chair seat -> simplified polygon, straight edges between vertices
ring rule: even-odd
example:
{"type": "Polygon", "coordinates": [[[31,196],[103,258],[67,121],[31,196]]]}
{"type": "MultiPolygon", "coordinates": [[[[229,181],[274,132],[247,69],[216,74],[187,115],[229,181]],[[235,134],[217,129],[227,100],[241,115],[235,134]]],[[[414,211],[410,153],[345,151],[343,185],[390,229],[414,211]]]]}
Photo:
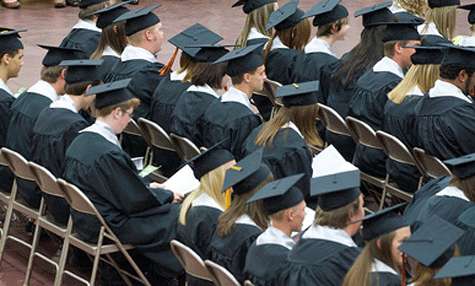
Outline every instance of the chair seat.
{"type": "Polygon", "coordinates": [[[387,190],[390,194],[399,198],[405,201],[411,201],[413,197],[413,195],[409,193],[403,191],[398,188],[391,185],[392,184],[387,184],[386,189],[387,187],[387,190]]]}
{"type": "Polygon", "coordinates": [[[14,210],[20,212],[20,213],[28,218],[36,220],[36,218],[37,220],[39,215],[38,210],[33,209],[18,201],[14,201],[13,206],[14,210]]]}
{"type": "Polygon", "coordinates": [[[385,180],[386,179],[373,176],[370,175],[361,171],[360,170],[361,178],[362,180],[372,185],[374,185],[380,188],[384,188],[385,182],[385,180]]]}
{"type": "Polygon", "coordinates": [[[66,226],[62,227],[56,223],[52,221],[51,220],[51,219],[46,216],[40,216],[37,222],[41,228],[45,229],[61,237],[64,237],[67,233],[67,228],[66,226]]]}
{"type": "MultiPolygon", "coordinates": [[[[77,237],[77,235],[72,235],[70,238],[70,244],[78,248],[91,255],[95,255],[97,251],[98,247],[95,245],[84,241],[77,237]]],[[[105,254],[117,252],[119,251],[119,249],[115,244],[111,243],[106,243],[102,245],[101,250],[101,254],[105,254]]],[[[129,250],[135,248],[131,245],[125,244],[123,245],[126,250],[129,250]]]]}

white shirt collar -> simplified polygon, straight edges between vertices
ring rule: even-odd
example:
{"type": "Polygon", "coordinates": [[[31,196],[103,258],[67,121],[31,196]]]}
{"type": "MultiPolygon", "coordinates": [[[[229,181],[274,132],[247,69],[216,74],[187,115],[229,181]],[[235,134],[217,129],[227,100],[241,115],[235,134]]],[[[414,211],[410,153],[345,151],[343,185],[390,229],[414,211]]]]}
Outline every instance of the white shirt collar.
{"type": "Polygon", "coordinates": [[[456,187],[452,186],[447,186],[447,187],[437,193],[436,196],[444,196],[458,198],[465,201],[471,201],[465,196],[464,192],[456,187]]]}
{"type": "Polygon", "coordinates": [[[343,229],[339,229],[331,228],[326,226],[312,225],[302,236],[303,239],[314,239],[325,240],[335,242],[350,247],[357,247],[357,246],[352,239],[351,236],[346,233],[343,229]]]}
{"type": "Polygon", "coordinates": [[[315,37],[306,45],[305,49],[305,53],[323,53],[335,56],[335,54],[331,51],[331,47],[329,43],[319,38],[315,37]]]}
{"type": "Polygon", "coordinates": [[[419,87],[419,86],[416,85],[407,92],[407,96],[408,95],[423,96],[424,94],[419,87]]]}
{"type": "Polygon", "coordinates": [[[237,219],[235,223],[238,224],[242,224],[251,225],[256,227],[260,229],[261,229],[247,214],[243,214],[245,215],[242,215],[237,219]]]}
{"type": "Polygon", "coordinates": [[[475,36],[460,36],[459,41],[457,44],[463,46],[468,46],[472,47],[475,46],[475,36]]]}
{"type": "Polygon", "coordinates": [[[61,108],[69,110],[75,113],[78,113],[78,111],[74,104],[73,100],[72,100],[70,95],[67,95],[65,94],[52,103],[51,102],[50,108],[61,108]]]}
{"type": "Polygon", "coordinates": [[[392,73],[401,78],[405,78],[404,77],[403,69],[394,60],[390,58],[385,56],[379,61],[374,65],[373,70],[375,72],[388,72],[392,73]]]}
{"type": "Polygon", "coordinates": [[[80,131],[80,133],[85,132],[90,132],[95,133],[100,135],[110,142],[120,147],[120,143],[117,137],[113,132],[111,127],[107,124],[106,123],[96,119],[95,123],[88,127],[80,131]]]}
{"type": "Polygon", "coordinates": [[[79,19],[79,21],[71,28],[74,29],[83,29],[98,32],[102,32],[102,30],[96,26],[96,24],[92,21],[79,19]]]}
{"type": "Polygon", "coordinates": [[[217,98],[219,98],[219,96],[215,90],[208,85],[206,83],[204,86],[200,86],[192,85],[187,89],[187,91],[194,92],[201,92],[206,93],[212,95],[217,98]]]}
{"type": "Polygon", "coordinates": [[[371,272],[387,272],[396,275],[400,276],[399,275],[394,269],[383,262],[377,259],[374,259],[372,266],[371,272]]]}
{"type": "Polygon", "coordinates": [[[295,243],[295,241],[285,234],[285,233],[278,229],[272,226],[269,226],[262,234],[258,236],[256,240],[256,244],[257,246],[265,244],[275,244],[280,245],[290,250],[294,247],[295,243]]]}
{"type": "Polygon", "coordinates": [[[399,4],[395,1],[393,1],[392,7],[391,5],[388,9],[393,13],[393,14],[401,12],[407,12],[407,10],[399,6],[399,4]]]}
{"type": "Polygon", "coordinates": [[[223,94],[221,98],[221,102],[236,102],[244,105],[252,111],[251,103],[250,102],[248,97],[245,93],[238,89],[233,86],[231,86],[228,90],[228,91],[223,94]]]}
{"type": "Polygon", "coordinates": [[[140,47],[136,47],[131,45],[127,45],[121,55],[121,61],[123,62],[131,60],[136,60],[140,59],[141,60],[145,60],[149,62],[154,63],[158,62],[155,56],[149,51],[140,47]]]}
{"type": "Polygon", "coordinates": [[[436,35],[442,37],[444,37],[438,30],[434,22],[428,22],[422,24],[417,27],[419,34],[424,35],[436,35]]]}
{"type": "Polygon", "coordinates": [[[433,98],[434,97],[439,97],[446,96],[455,97],[463,100],[469,103],[472,103],[472,100],[468,97],[456,86],[451,83],[441,80],[437,80],[435,83],[433,88],[429,90],[429,97],[433,98]]]}
{"type": "Polygon", "coordinates": [[[5,91],[11,95],[13,96],[13,93],[2,79],[0,79],[0,89],[4,90],[5,91]]]}
{"type": "Polygon", "coordinates": [[[288,47],[282,43],[282,42],[278,36],[276,36],[273,41],[272,44],[271,50],[278,49],[289,49],[289,47],[288,47]]]}
{"type": "Polygon", "coordinates": [[[170,75],[170,80],[173,81],[183,81],[185,77],[187,74],[186,70],[180,73],[177,71],[173,71],[170,75]]]}
{"type": "Polygon", "coordinates": [[[103,51],[102,56],[111,56],[115,57],[120,58],[120,54],[118,53],[113,49],[109,46],[106,46],[103,51]]]}
{"type": "Polygon", "coordinates": [[[259,32],[255,27],[251,27],[250,31],[249,32],[247,40],[257,39],[261,39],[264,38],[269,39],[269,37],[259,32]]]}
{"type": "Polygon", "coordinates": [[[35,93],[44,96],[48,98],[52,101],[54,102],[58,99],[58,95],[55,90],[51,84],[45,81],[41,80],[37,82],[32,86],[28,89],[28,92],[35,93]]]}
{"type": "Polygon", "coordinates": [[[222,207],[212,198],[206,193],[201,193],[192,203],[192,207],[200,206],[204,206],[220,210],[220,211],[224,211],[222,207]]]}

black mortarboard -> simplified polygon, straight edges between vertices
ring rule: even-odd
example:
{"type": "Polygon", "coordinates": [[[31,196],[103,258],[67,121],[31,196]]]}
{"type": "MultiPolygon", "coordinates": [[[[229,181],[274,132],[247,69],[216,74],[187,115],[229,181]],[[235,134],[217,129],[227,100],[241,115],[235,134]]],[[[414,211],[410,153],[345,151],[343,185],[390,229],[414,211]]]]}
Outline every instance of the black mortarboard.
{"type": "Polygon", "coordinates": [[[67,84],[71,84],[92,81],[100,80],[103,76],[100,72],[100,67],[104,60],[91,60],[85,59],[83,60],[67,60],[63,61],[58,65],[67,67],[66,73],[65,80],[67,84]]]}
{"type": "Polygon", "coordinates": [[[243,12],[247,14],[248,14],[257,9],[265,5],[272,3],[277,2],[277,0],[240,0],[231,6],[234,7],[243,6],[243,12]]]}
{"type": "Polygon", "coordinates": [[[473,281],[475,281],[475,256],[459,256],[457,257],[453,257],[438,271],[434,277],[434,279],[440,279],[451,278],[451,286],[473,286],[473,281]]]}
{"type": "Polygon", "coordinates": [[[214,62],[230,51],[225,47],[230,47],[235,45],[225,45],[203,44],[197,44],[199,45],[194,45],[186,46],[185,49],[192,48],[198,48],[198,51],[192,57],[195,61],[199,62],[212,63],[214,62]]]}
{"type": "Polygon", "coordinates": [[[159,17],[152,12],[160,6],[160,4],[154,4],[154,5],[132,10],[120,16],[114,20],[114,23],[126,21],[125,26],[125,32],[127,36],[132,35],[147,28],[152,26],[160,22],[159,17]]]}
{"type": "Polygon", "coordinates": [[[468,208],[461,213],[458,218],[458,221],[467,226],[471,228],[475,228],[475,206],[472,206],[468,208]]]}
{"type": "Polygon", "coordinates": [[[86,8],[92,5],[98,4],[107,1],[105,0],[80,0],[78,6],[82,9],[86,8]]]}
{"type": "Polygon", "coordinates": [[[46,67],[58,66],[62,61],[69,60],[88,59],[87,55],[81,50],[72,48],[67,48],[51,46],[38,44],[39,47],[47,50],[48,51],[44,57],[42,61],[42,65],[46,67]]]}
{"type": "Polygon", "coordinates": [[[264,43],[259,44],[252,45],[242,48],[234,49],[217,60],[213,63],[215,64],[224,62],[228,62],[226,73],[231,77],[241,75],[248,72],[253,71],[264,64],[264,59],[262,49],[264,43]]]}
{"type": "Polygon", "coordinates": [[[434,8],[450,6],[456,6],[460,5],[460,0],[428,0],[428,5],[430,8],[434,8]]]}
{"type": "Polygon", "coordinates": [[[234,166],[227,170],[225,177],[222,191],[224,192],[231,187],[233,188],[233,192],[237,194],[243,194],[249,192],[253,190],[260,184],[268,178],[271,174],[269,168],[262,162],[263,150],[262,148],[256,151],[255,151],[247,156],[243,159],[236,163],[234,166]]]}
{"type": "Polygon", "coordinates": [[[399,213],[402,207],[407,205],[403,203],[379,211],[375,213],[367,215],[363,219],[363,228],[362,232],[364,240],[369,241],[377,238],[381,236],[392,232],[398,229],[410,225],[406,221],[403,216],[399,213]]]}
{"type": "Polygon", "coordinates": [[[407,239],[400,244],[400,250],[420,263],[428,267],[440,268],[442,266],[452,257],[454,249],[453,246],[463,234],[464,231],[441,218],[435,215],[429,218],[407,239]]]}
{"type": "Polygon", "coordinates": [[[8,52],[13,52],[20,49],[21,49],[25,48],[20,40],[21,37],[19,33],[27,31],[26,29],[16,30],[11,29],[7,28],[0,28],[0,53],[2,54],[8,52]]]}
{"type": "Polygon", "coordinates": [[[422,39],[421,40],[421,46],[439,46],[437,47],[443,46],[448,44],[449,45],[453,43],[447,39],[443,37],[438,35],[427,34],[425,35],[421,35],[422,39]]]}
{"type": "Polygon", "coordinates": [[[261,200],[263,200],[263,206],[265,211],[267,215],[271,215],[285,209],[295,206],[304,200],[303,194],[295,185],[305,174],[298,174],[281,179],[271,182],[266,185],[259,191],[252,196],[247,202],[249,203],[261,200]]]}
{"type": "Polygon", "coordinates": [[[124,2],[120,2],[116,4],[99,10],[94,13],[93,14],[93,15],[97,15],[98,17],[96,24],[97,27],[102,29],[113,24],[116,19],[126,13],[130,11],[128,8],[124,7],[125,5],[129,4],[134,1],[133,0],[129,0],[124,2]]]}
{"type": "Polygon", "coordinates": [[[444,162],[451,171],[454,176],[461,179],[465,179],[471,177],[475,175],[475,153],[473,153],[460,157],[451,159],[444,161],[444,162]]]}
{"type": "Polygon", "coordinates": [[[305,14],[302,10],[298,8],[298,0],[292,0],[283,6],[271,14],[265,28],[269,30],[274,27],[277,30],[283,30],[292,27],[296,25],[306,18],[305,14]]]}
{"type": "Polygon", "coordinates": [[[468,4],[457,7],[465,10],[469,10],[469,13],[467,19],[470,24],[475,24],[475,3],[471,4],[468,4]]]}
{"type": "Polygon", "coordinates": [[[444,65],[459,65],[463,67],[470,68],[475,68],[475,61],[473,60],[475,56],[475,47],[467,47],[459,46],[451,44],[443,45],[443,46],[448,48],[445,51],[443,60],[441,64],[444,65]]]}
{"type": "Polygon", "coordinates": [[[313,17],[314,15],[313,24],[315,26],[320,26],[338,21],[338,20],[346,17],[349,15],[348,11],[344,6],[339,4],[341,0],[324,0],[313,6],[310,10],[306,12],[305,17],[313,17]]]}
{"type": "Polygon", "coordinates": [[[351,171],[328,175],[312,178],[311,185],[311,196],[318,196],[318,206],[325,211],[329,211],[343,207],[356,200],[360,194],[360,174],[359,170],[351,171]]]}
{"type": "Polygon", "coordinates": [[[318,102],[318,96],[317,92],[319,91],[319,81],[309,81],[311,82],[296,83],[282,86],[277,89],[276,97],[282,98],[282,102],[284,106],[288,107],[295,106],[302,106],[314,104],[318,102]]]}
{"type": "Polygon", "coordinates": [[[444,48],[442,47],[430,46],[414,46],[415,52],[411,57],[411,62],[415,65],[434,65],[439,64],[442,62],[444,54],[444,48]]]}
{"type": "Polygon", "coordinates": [[[422,38],[418,32],[417,27],[418,24],[415,23],[415,20],[408,20],[398,20],[391,22],[386,23],[386,29],[382,38],[383,42],[397,41],[420,40],[422,38]]]}
{"type": "Polygon", "coordinates": [[[233,155],[226,149],[222,148],[222,144],[230,139],[225,139],[209,148],[204,152],[190,159],[188,163],[193,170],[194,176],[199,179],[206,174],[224,164],[234,160],[233,155]]]}
{"type": "Polygon", "coordinates": [[[395,18],[394,14],[387,8],[392,5],[392,1],[387,1],[370,6],[362,8],[356,11],[354,15],[355,17],[362,16],[362,23],[365,28],[373,26],[382,25],[381,23],[386,23],[395,18]]]}
{"type": "Polygon", "coordinates": [[[188,46],[205,45],[214,45],[221,41],[223,38],[219,35],[200,24],[196,23],[177,34],[168,40],[172,44],[176,47],[180,49],[184,52],[189,56],[193,58],[200,50],[200,48],[188,48],[188,46]]]}
{"type": "Polygon", "coordinates": [[[135,98],[134,96],[128,87],[132,79],[125,79],[123,80],[117,81],[95,86],[91,87],[87,92],[86,95],[96,95],[95,102],[95,108],[99,109],[118,104],[129,100],[135,98]]]}

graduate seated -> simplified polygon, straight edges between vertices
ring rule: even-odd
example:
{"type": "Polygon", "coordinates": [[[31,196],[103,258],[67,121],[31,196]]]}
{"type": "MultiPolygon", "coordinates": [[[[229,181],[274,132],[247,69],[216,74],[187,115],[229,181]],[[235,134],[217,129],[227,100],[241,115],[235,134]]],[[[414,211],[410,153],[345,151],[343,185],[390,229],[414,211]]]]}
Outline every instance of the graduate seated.
{"type": "Polygon", "coordinates": [[[450,40],[455,36],[456,20],[456,9],[460,2],[459,0],[427,0],[428,8],[425,13],[425,22],[417,27],[420,34],[425,35],[435,35],[443,37],[450,40]]]}
{"type": "Polygon", "coordinates": [[[268,183],[274,179],[269,169],[262,161],[262,150],[258,150],[245,158],[238,162],[226,172],[223,188],[223,191],[232,192],[232,201],[229,207],[219,216],[217,228],[211,241],[211,254],[210,259],[229,270],[241,284],[247,279],[244,269],[246,260],[246,256],[251,246],[256,239],[268,226],[268,219],[263,210],[262,202],[258,201],[250,203],[247,202],[253,195],[257,193],[268,183]]]}
{"type": "MultiPolygon", "coordinates": [[[[132,160],[121,148],[117,137],[124,129],[132,117],[134,110],[139,104],[139,100],[133,96],[129,88],[130,80],[124,80],[97,86],[88,89],[87,95],[96,95],[94,106],[97,111],[97,119],[93,125],[82,130],[70,145],[66,152],[64,179],[78,187],[91,201],[96,207],[112,230],[124,244],[132,244],[141,256],[137,258],[139,264],[149,266],[146,272],[155,275],[157,285],[165,285],[174,281],[174,277],[182,271],[181,267],[169,248],[170,241],[175,238],[178,214],[178,205],[173,203],[181,200],[181,195],[159,188],[154,184],[149,184],[140,176],[132,160]]],[[[86,241],[96,241],[99,230],[99,225],[95,218],[85,214],[80,214],[73,211],[72,215],[78,235],[86,241]]]]}
{"type": "Polygon", "coordinates": [[[464,5],[457,7],[461,9],[467,10],[470,12],[469,13],[467,17],[468,22],[470,25],[470,30],[471,34],[467,36],[458,36],[453,39],[454,44],[464,46],[475,46],[475,4],[466,4],[468,5],[464,5]]]}
{"type": "MultiPolygon", "coordinates": [[[[475,244],[474,246],[475,238],[475,204],[467,209],[459,216],[455,225],[456,226],[464,230],[465,232],[458,242],[459,247],[461,256],[475,255],[475,244]]],[[[472,277],[470,280],[472,281],[472,285],[475,285],[475,279],[472,277]]]]}
{"type": "Polygon", "coordinates": [[[439,271],[434,277],[435,280],[439,280],[442,279],[446,280],[451,279],[451,286],[467,286],[474,285],[475,281],[475,256],[462,256],[458,257],[452,257],[439,271]]]}
{"type": "Polygon", "coordinates": [[[248,200],[248,204],[259,200],[263,202],[263,208],[270,221],[269,227],[258,237],[248,250],[244,271],[254,285],[263,286],[279,285],[279,274],[288,266],[287,258],[288,253],[296,243],[290,235],[294,232],[300,232],[304,221],[306,204],[301,191],[294,186],[303,177],[303,173],[271,182],[248,200]]]}
{"type": "Polygon", "coordinates": [[[245,23],[236,41],[236,45],[239,47],[244,47],[250,45],[261,43],[267,43],[273,34],[273,29],[266,29],[265,25],[268,21],[270,15],[278,8],[278,4],[277,0],[239,0],[231,7],[237,7],[242,6],[242,10],[246,15],[245,23]]]}
{"type": "Polygon", "coordinates": [[[401,285],[401,271],[405,271],[403,261],[402,254],[399,249],[399,245],[408,237],[411,235],[410,227],[404,218],[398,213],[405,204],[400,204],[366,216],[363,220],[363,228],[362,230],[363,238],[367,243],[347,274],[342,285],[347,286],[397,286],[401,285]]]}

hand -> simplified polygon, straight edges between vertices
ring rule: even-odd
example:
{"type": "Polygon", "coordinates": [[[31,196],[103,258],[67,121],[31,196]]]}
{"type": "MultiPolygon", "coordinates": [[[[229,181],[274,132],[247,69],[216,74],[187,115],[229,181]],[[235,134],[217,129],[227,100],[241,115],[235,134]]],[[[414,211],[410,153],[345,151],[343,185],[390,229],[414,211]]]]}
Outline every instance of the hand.
{"type": "Polygon", "coordinates": [[[173,192],[173,203],[181,203],[183,201],[184,197],[183,195],[179,194],[180,193],[173,192]]]}
{"type": "Polygon", "coordinates": [[[166,189],[162,184],[155,182],[153,182],[149,184],[149,187],[152,188],[161,188],[166,189]]]}

